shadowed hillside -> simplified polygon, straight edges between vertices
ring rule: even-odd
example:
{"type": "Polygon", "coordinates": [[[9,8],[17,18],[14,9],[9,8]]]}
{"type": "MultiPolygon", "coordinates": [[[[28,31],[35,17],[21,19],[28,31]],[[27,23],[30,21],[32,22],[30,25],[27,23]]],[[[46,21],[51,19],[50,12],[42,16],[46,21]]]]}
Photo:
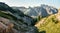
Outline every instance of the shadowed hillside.
{"type": "Polygon", "coordinates": [[[6,4],[1,2],[0,3],[0,33],[38,33],[38,31],[36,27],[34,26],[35,20],[31,17],[27,15],[26,15],[19,10],[17,9],[13,9],[6,4]]]}

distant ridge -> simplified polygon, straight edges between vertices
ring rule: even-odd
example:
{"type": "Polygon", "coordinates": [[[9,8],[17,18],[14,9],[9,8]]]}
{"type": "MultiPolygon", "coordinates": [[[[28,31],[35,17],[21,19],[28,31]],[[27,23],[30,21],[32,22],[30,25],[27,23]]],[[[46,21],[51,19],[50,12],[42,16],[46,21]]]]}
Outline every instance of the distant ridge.
{"type": "Polygon", "coordinates": [[[21,10],[23,13],[32,17],[33,15],[33,18],[39,16],[39,15],[43,17],[47,16],[51,14],[56,14],[58,11],[58,9],[54,7],[42,4],[41,6],[33,7],[26,8],[24,7],[20,8],[16,7],[11,7],[13,8],[21,10]]]}

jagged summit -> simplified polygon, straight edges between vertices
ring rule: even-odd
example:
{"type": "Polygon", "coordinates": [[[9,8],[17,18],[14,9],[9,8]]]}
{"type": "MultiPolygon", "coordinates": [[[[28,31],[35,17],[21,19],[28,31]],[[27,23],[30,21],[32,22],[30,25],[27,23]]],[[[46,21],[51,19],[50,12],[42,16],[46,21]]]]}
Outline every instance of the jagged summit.
{"type": "Polygon", "coordinates": [[[39,16],[39,15],[43,17],[53,14],[56,14],[58,11],[58,9],[52,6],[50,6],[42,4],[41,6],[34,7],[24,8],[26,9],[21,8],[23,9],[17,7],[16,9],[18,9],[22,11],[23,13],[32,17],[33,15],[33,18],[39,16]]]}

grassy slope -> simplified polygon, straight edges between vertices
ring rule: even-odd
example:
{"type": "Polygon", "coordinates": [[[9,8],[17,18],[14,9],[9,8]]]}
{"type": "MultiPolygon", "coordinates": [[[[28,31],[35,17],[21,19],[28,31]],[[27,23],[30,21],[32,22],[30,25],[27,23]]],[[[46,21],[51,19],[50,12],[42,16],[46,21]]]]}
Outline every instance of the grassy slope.
{"type": "Polygon", "coordinates": [[[45,18],[45,22],[44,20],[45,23],[38,27],[37,28],[39,29],[39,33],[41,31],[46,31],[46,33],[60,33],[60,22],[56,19],[57,18],[53,15],[50,16],[45,18]]]}

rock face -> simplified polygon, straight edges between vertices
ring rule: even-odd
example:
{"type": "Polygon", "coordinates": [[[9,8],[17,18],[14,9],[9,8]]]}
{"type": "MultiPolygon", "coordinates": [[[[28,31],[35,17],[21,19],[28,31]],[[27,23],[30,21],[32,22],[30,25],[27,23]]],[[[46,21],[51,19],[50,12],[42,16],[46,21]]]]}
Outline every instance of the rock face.
{"type": "Polygon", "coordinates": [[[3,33],[3,32],[8,33],[6,32],[11,33],[9,32],[14,33],[12,32],[17,33],[37,33],[38,32],[36,27],[34,25],[33,27],[34,19],[31,17],[26,15],[19,10],[17,9],[13,9],[6,4],[1,2],[0,3],[0,24],[1,24],[0,28],[3,27],[5,28],[2,28],[0,32],[2,33],[3,33]],[[2,31],[2,32],[1,32],[1,31],[2,31]]]}
{"type": "Polygon", "coordinates": [[[16,9],[22,10],[23,13],[30,16],[33,17],[33,18],[37,16],[39,16],[39,15],[43,17],[45,17],[51,14],[56,14],[59,11],[55,8],[51,6],[45,5],[43,3],[41,6],[37,6],[37,7],[22,8],[22,9],[17,7],[17,6],[16,9]],[[22,10],[23,9],[23,10],[22,10]]]}

